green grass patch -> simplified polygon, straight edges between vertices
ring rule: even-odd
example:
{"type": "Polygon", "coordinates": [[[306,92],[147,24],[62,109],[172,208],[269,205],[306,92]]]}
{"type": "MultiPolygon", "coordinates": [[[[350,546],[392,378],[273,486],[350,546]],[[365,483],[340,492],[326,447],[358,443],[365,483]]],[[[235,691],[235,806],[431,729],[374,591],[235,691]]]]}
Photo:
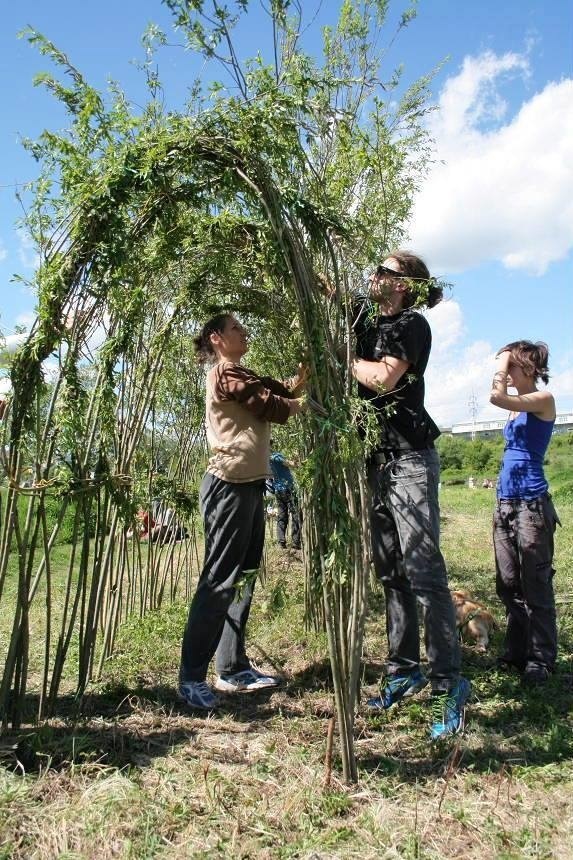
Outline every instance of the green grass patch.
{"type": "MultiPolygon", "coordinates": [[[[328,780],[325,755],[328,724],[334,708],[325,634],[303,628],[304,585],[300,563],[269,545],[266,581],[257,585],[249,629],[248,653],[263,667],[284,673],[287,682],[283,690],[228,698],[221,712],[209,718],[190,713],[175,700],[180,639],[188,608],[182,601],[121,625],[115,655],[106,663],[104,678],[88,692],[82,718],[73,715],[72,700],[63,694],[57,715],[43,726],[29,725],[0,739],[0,858],[61,857],[180,858],[351,858],[538,857],[569,856],[573,814],[570,800],[573,787],[573,610],[569,601],[573,551],[571,523],[572,505],[563,500],[558,507],[564,526],[556,535],[556,590],[559,613],[559,671],[545,690],[525,690],[516,676],[502,674],[493,667],[502,636],[498,631],[487,655],[464,647],[464,670],[475,689],[464,736],[434,747],[428,743],[429,694],[374,717],[361,708],[356,720],[356,744],[361,784],[352,790],[339,783],[336,737],[332,772],[328,780]]],[[[504,616],[496,597],[491,532],[494,492],[446,486],[441,493],[443,547],[452,583],[482,597],[501,624],[504,616]]],[[[375,693],[386,650],[382,595],[371,596],[364,650],[364,698],[375,693]]],[[[69,548],[61,546],[61,570],[66,570],[69,548]]]]}

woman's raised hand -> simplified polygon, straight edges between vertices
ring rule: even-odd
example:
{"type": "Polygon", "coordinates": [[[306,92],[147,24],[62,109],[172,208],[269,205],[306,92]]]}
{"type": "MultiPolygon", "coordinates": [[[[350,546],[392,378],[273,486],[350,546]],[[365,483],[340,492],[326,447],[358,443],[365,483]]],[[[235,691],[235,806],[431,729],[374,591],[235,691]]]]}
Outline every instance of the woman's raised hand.
{"type": "Polygon", "coordinates": [[[301,363],[298,364],[297,373],[292,379],[291,388],[291,394],[298,398],[304,391],[308,382],[310,374],[308,365],[301,363]]]}
{"type": "Polygon", "coordinates": [[[504,350],[496,355],[496,368],[501,371],[508,369],[511,359],[511,352],[508,350],[504,350]]]}

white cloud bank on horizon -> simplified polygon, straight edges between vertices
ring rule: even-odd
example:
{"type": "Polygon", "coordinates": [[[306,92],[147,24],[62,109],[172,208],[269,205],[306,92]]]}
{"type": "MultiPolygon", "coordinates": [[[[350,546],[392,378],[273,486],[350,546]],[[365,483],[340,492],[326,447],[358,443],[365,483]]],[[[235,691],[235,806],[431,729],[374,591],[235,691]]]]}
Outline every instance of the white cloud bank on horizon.
{"type": "Polygon", "coordinates": [[[565,258],[573,245],[573,79],[551,82],[525,102],[514,116],[504,122],[508,107],[499,91],[499,83],[508,76],[527,76],[529,68],[527,56],[513,53],[500,56],[487,52],[476,57],[466,57],[459,73],[446,81],[439,98],[439,110],[430,118],[429,129],[435,141],[437,159],[415,200],[409,230],[412,245],[430,262],[433,270],[453,272],[498,259],[507,268],[542,274],[551,262],[565,258]]]}
{"type": "Polygon", "coordinates": [[[443,302],[425,314],[431,326],[433,346],[430,361],[425,374],[427,409],[441,428],[470,419],[469,401],[473,395],[476,399],[478,420],[501,417],[501,412],[489,404],[490,383],[494,369],[494,349],[489,342],[480,340],[464,346],[464,325],[462,309],[454,299],[443,302]]]}

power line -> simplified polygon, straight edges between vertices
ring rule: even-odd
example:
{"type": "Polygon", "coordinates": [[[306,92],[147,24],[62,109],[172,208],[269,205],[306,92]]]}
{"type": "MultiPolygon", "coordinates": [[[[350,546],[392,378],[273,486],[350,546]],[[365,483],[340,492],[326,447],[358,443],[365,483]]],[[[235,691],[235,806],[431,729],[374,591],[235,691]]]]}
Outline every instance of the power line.
{"type": "Polygon", "coordinates": [[[472,419],[472,426],[471,437],[472,441],[475,440],[476,432],[476,420],[478,412],[478,400],[472,388],[472,392],[469,399],[468,403],[468,407],[470,415],[472,419]]]}

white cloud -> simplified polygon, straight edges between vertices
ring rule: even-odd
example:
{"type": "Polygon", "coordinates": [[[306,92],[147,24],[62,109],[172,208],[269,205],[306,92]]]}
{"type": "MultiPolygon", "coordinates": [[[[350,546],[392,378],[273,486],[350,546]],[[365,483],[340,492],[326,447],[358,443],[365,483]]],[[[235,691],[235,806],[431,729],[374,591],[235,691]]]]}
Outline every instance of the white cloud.
{"type": "Polygon", "coordinates": [[[7,258],[8,254],[8,253],[4,244],[4,243],[0,238],[0,262],[5,260],[7,258]]]}
{"type": "Polygon", "coordinates": [[[489,51],[477,57],[465,57],[460,74],[448,79],[440,96],[439,113],[433,114],[430,128],[440,148],[439,155],[447,158],[449,152],[457,153],[459,149],[459,136],[463,134],[465,144],[473,143],[474,147],[478,146],[482,136],[477,127],[480,122],[493,121],[500,121],[507,112],[507,104],[496,88],[496,82],[499,77],[511,73],[527,74],[530,69],[526,57],[513,53],[508,53],[498,57],[489,51]]]}
{"type": "Polygon", "coordinates": [[[427,408],[434,419],[442,428],[471,418],[470,400],[475,399],[478,420],[484,420],[489,417],[498,417],[499,410],[489,404],[490,383],[495,367],[495,350],[488,341],[481,340],[468,344],[464,342],[465,327],[462,309],[457,301],[445,301],[426,313],[432,332],[432,351],[430,361],[425,375],[427,408]]]}
{"type": "Polygon", "coordinates": [[[430,130],[435,140],[437,160],[415,201],[410,229],[411,243],[430,262],[433,269],[452,272],[494,260],[500,261],[508,268],[542,274],[550,263],[565,258],[573,246],[573,91],[573,78],[550,83],[524,103],[514,116],[507,119],[508,105],[501,95],[500,86],[508,76],[528,76],[529,64],[526,56],[510,53],[498,56],[488,52],[476,58],[466,58],[460,72],[446,82],[439,99],[439,111],[432,115],[430,130]]]}
{"type": "Polygon", "coordinates": [[[36,270],[39,266],[40,262],[40,257],[37,251],[35,244],[29,235],[24,230],[20,229],[17,232],[19,244],[18,255],[21,264],[24,268],[36,270]]]}
{"type": "Polygon", "coordinates": [[[479,421],[491,417],[499,417],[499,411],[489,404],[490,383],[494,367],[493,362],[493,350],[490,344],[481,340],[456,351],[454,355],[445,355],[441,358],[433,353],[425,375],[426,387],[426,401],[428,410],[439,426],[446,427],[459,422],[470,420],[471,416],[470,400],[475,399],[476,416],[479,421]]]}
{"type": "Polygon", "coordinates": [[[55,383],[59,379],[61,371],[61,367],[59,363],[53,359],[50,358],[43,362],[42,369],[45,381],[49,384],[55,383]]]}
{"type": "Polygon", "coordinates": [[[573,397],[573,366],[560,373],[552,375],[549,386],[556,399],[558,411],[562,411],[559,400],[568,398],[568,403],[573,397]]]}
{"type": "Polygon", "coordinates": [[[30,311],[21,313],[16,317],[16,321],[17,325],[25,326],[26,330],[29,331],[37,318],[37,314],[33,311],[30,311]]]}
{"type": "Polygon", "coordinates": [[[453,300],[444,300],[433,309],[425,314],[429,320],[432,330],[433,356],[439,359],[443,357],[449,359],[450,355],[450,350],[463,336],[465,329],[462,310],[458,302],[453,300]]]}

